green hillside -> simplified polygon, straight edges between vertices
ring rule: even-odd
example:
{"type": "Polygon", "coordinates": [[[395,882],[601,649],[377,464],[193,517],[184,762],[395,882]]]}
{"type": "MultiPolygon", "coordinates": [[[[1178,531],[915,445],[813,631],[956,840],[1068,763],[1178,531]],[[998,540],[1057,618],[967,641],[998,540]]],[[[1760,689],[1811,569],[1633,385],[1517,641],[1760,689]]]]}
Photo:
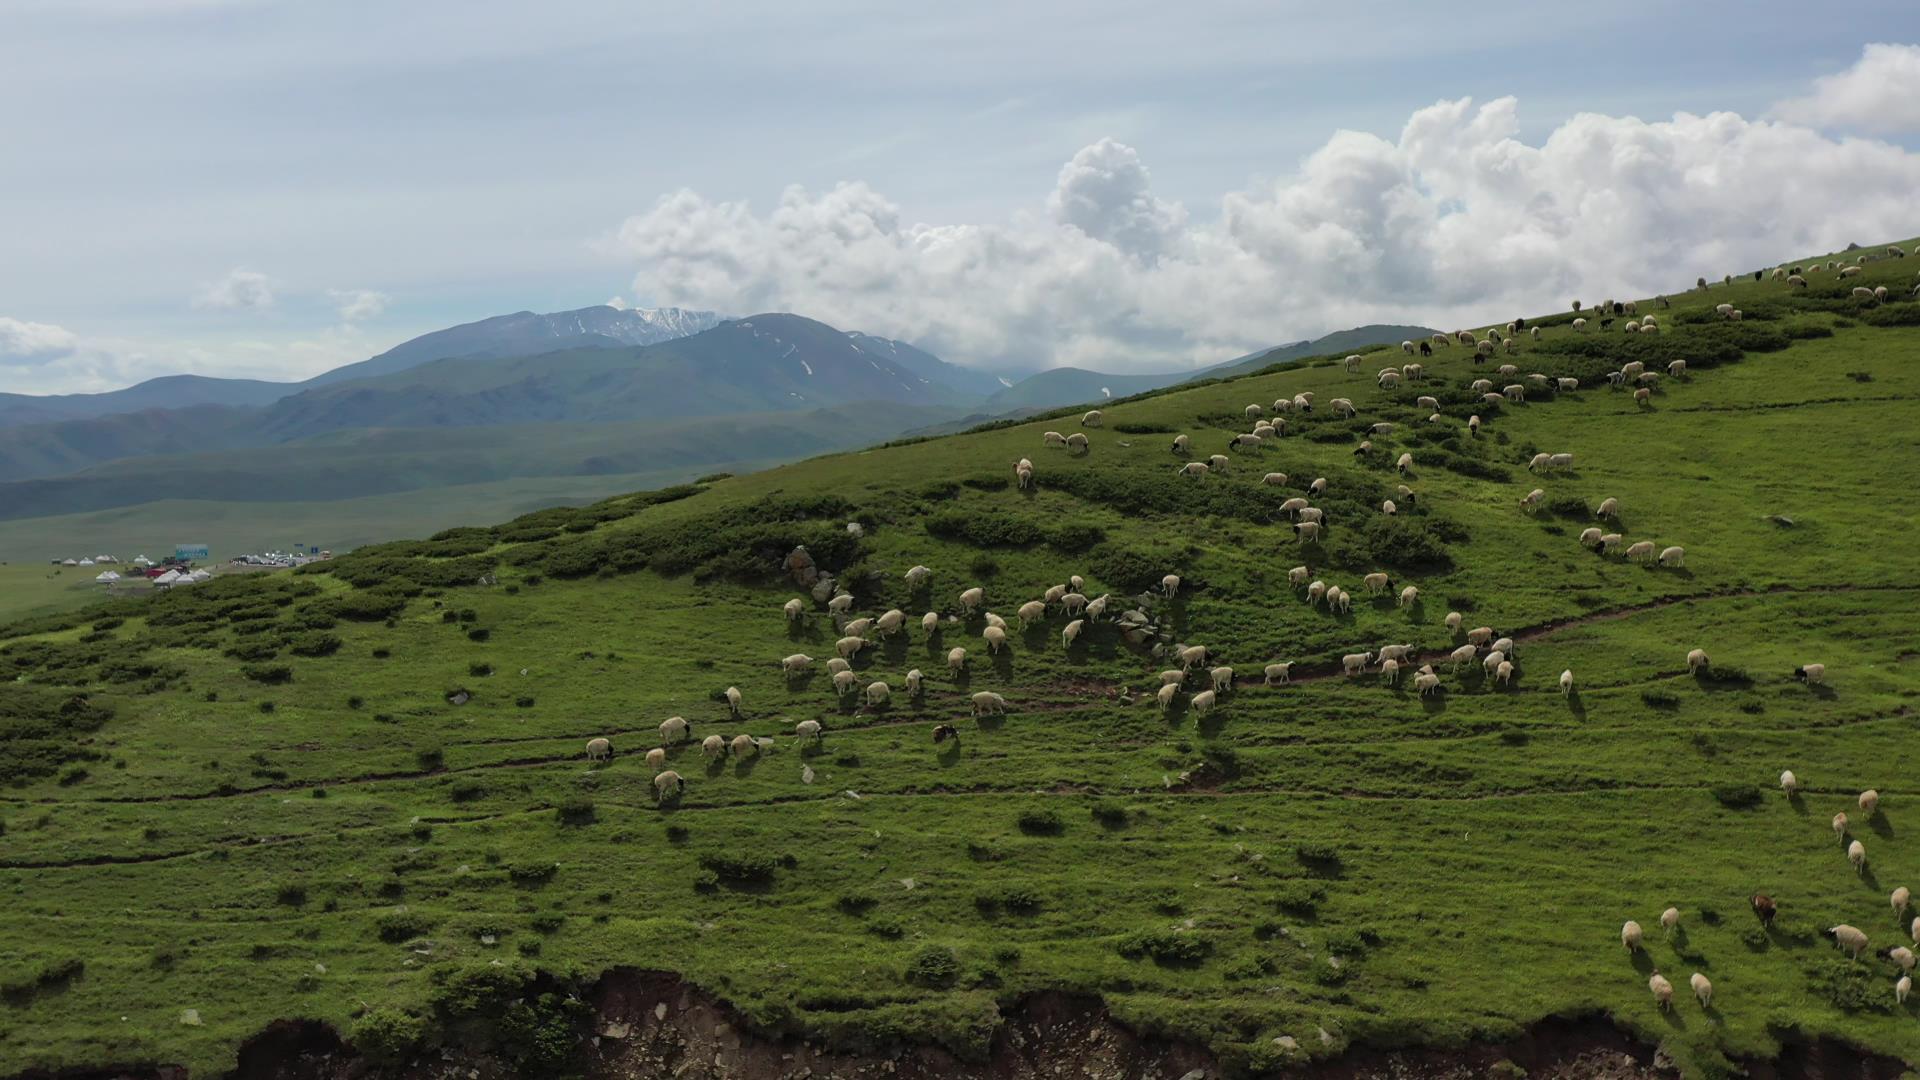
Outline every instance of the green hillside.
{"type": "Polygon", "coordinates": [[[1823,270],[1799,293],[1771,279],[1676,293],[1656,335],[1574,330],[1563,312],[1483,366],[1458,345],[1435,352],[1426,382],[1379,390],[1373,372],[1404,357],[1376,350],[1356,376],[1329,359],[1109,404],[1085,455],[1043,445],[1043,430],[1076,431],[1079,410],[375,547],[299,573],[232,581],[0,632],[0,897],[0,1073],[159,1061],[217,1074],[270,1021],[298,1016],[331,1024],[383,1060],[482,1046],[528,1075],[568,1075],[596,1053],[574,993],[614,966],[675,971],[733,1003],[754,1026],[853,1047],[929,1041],[977,1058],[1006,1007],[1047,988],[1096,994],[1135,1030],[1202,1043],[1231,1074],[1360,1048],[1512,1038],[1545,1018],[1606,1015],[1699,1076],[1821,1037],[1920,1063],[1919,1000],[1896,1007],[1891,959],[1847,959],[1819,933],[1843,921],[1867,931],[1872,950],[1911,941],[1888,891],[1920,882],[1920,803],[1910,779],[1920,563],[1898,481],[1920,454],[1920,303],[1908,298],[1917,261],[1882,259],[1845,283],[1823,270]],[[821,602],[790,628],[781,563],[797,543],[853,590],[856,617],[902,610],[908,630],[857,654],[857,685],[888,681],[890,705],[836,697],[824,667],[841,632],[821,602]],[[1314,392],[1284,437],[1199,480],[1177,475],[1176,432],[1204,459],[1248,427],[1245,409],[1314,392]],[[1202,645],[1239,680],[1202,716],[1197,672],[1164,716],[1154,699],[1172,645],[1202,645]],[[1449,665],[1448,611],[1516,640],[1511,685],[1449,665]],[[1395,642],[1435,661],[1441,693],[1341,674],[1341,657],[1395,642]],[[1060,608],[1022,629],[1015,610],[1075,573],[1112,607],[1066,646],[1060,608]],[[644,755],[670,715],[691,719],[695,741],[669,750],[685,790],[661,803],[644,755]],[[1685,550],[1684,566],[1640,565],[1581,546],[1591,526],[1685,550]],[[1302,545],[1278,507],[1320,476],[1327,536],[1302,545]],[[1526,384],[1533,371],[1580,387],[1490,407],[1468,383],[1526,384]],[[1348,614],[1309,604],[1287,578],[1294,565],[1355,594],[1348,614]],[[957,597],[975,585],[1010,628],[997,656],[957,597]],[[1606,378],[1627,361],[1664,373],[1644,404],[1606,378]],[[699,738],[770,738],[764,753],[706,761],[699,738]],[[1006,716],[970,717],[971,693],[1004,694],[1006,716]],[[1647,991],[1655,967],[1678,988],[1668,1012],[1647,991]],[[1535,477],[1532,455],[1562,451],[1575,466],[1535,477]],[[1262,686],[1264,664],[1293,662],[1290,685],[1262,686]],[[1696,970],[1717,988],[1710,1010],[1688,992],[1696,970]],[[1756,891],[1779,903],[1770,927],[1748,909],[1756,891]],[[1851,298],[1855,283],[1893,290],[1884,306],[1851,298]],[[1647,928],[1643,951],[1621,948],[1625,919],[1647,928]],[[1035,491],[1011,484],[1019,457],[1035,463],[1035,491]],[[804,678],[781,674],[790,653],[816,658],[804,678]],[[1821,686],[1792,678],[1808,662],[1827,665],[1821,686]],[[1184,579],[1174,598],[1149,595],[1168,572],[1184,579]],[[795,737],[801,720],[825,725],[819,746],[795,737]],[[611,762],[586,760],[594,737],[611,739],[611,762]],[[901,577],[917,563],[934,570],[925,591],[901,577]],[[1393,578],[1380,599],[1361,585],[1376,570],[1393,578]]]}

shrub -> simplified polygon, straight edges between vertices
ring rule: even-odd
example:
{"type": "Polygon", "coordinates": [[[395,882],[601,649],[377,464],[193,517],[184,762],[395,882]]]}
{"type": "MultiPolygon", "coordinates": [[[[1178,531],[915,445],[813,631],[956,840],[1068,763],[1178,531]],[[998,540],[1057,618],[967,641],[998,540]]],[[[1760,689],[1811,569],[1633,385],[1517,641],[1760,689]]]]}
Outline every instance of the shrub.
{"type": "Polygon", "coordinates": [[[354,1023],[348,1033],[348,1040],[367,1062],[379,1068],[395,1068],[405,1063],[422,1048],[427,1032],[425,1019],[392,1007],[376,1007],[362,1014],[354,1023]]]}
{"type": "Polygon", "coordinates": [[[475,677],[489,677],[495,672],[495,668],[488,662],[480,661],[469,664],[469,675],[475,677]]]}
{"type": "Polygon", "coordinates": [[[416,753],[416,763],[421,770],[436,770],[444,766],[444,753],[442,748],[435,746],[420,748],[416,753]]]}
{"type": "Polygon", "coordinates": [[[1920,304],[1908,303],[1886,304],[1873,309],[1861,316],[1861,320],[1871,326],[1894,327],[1920,326],[1920,304]]]}
{"type": "Polygon", "coordinates": [[[480,627],[475,627],[468,630],[466,635],[469,640],[476,642],[484,642],[490,639],[491,633],[490,628],[480,627]]]}
{"type": "Polygon", "coordinates": [[[1330,845],[1311,843],[1302,843],[1295,847],[1294,854],[1297,861],[1303,866],[1318,873],[1336,875],[1343,870],[1343,860],[1338,850],[1330,845]]]}
{"type": "Polygon", "coordinates": [[[991,578],[998,574],[999,568],[997,561],[986,555],[982,554],[975,557],[969,562],[969,569],[976,578],[991,578]]]}
{"type": "Polygon", "coordinates": [[[916,952],[910,959],[905,970],[905,978],[910,983],[931,988],[942,989],[950,987],[957,981],[960,971],[958,959],[950,948],[942,946],[927,946],[916,952]]]}
{"type": "Polygon", "coordinates": [[[526,886],[543,884],[553,879],[558,871],[558,866],[550,862],[545,863],[521,863],[510,866],[507,871],[509,879],[516,884],[526,886]]]}
{"type": "Polygon", "coordinates": [[[533,915],[529,921],[529,927],[540,934],[551,934],[557,932],[564,924],[565,916],[557,912],[544,912],[533,915]]]}
{"type": "Polygon", "coordinates": [[[1064,824],[1059,814],[1051,809],[1030,809],[1020,813],[1016,820],[1017,827],[1024,833],[1031,835],[1044,836],[1058,835],[1064,831],[1064,824]]]}
{"type": "Polygon", "coordinates": [[[1041,541],[1044,535],[1040,526],[1029,520],[987,511],[955,509],[937,512],[923,518],[923,526],[930,535],[979,547],[1027,547],[1041,541]]]}
{"type": "Polygon", "coordinates": [[[421,936],[431,931],[438,921],[424,913],[401,910],[382,915],[376,922],[377,933],[381,941],[391,944],[399,944],[421,936]]]}
{"type": "Polygon", "coordinates": [[[704,854],[699,857],[699,864],[722,882],[734,886],[764,885],[773,883],[778,862],[773,856],[759,853],[748,853],[739,855],[704,854]]]}
{"type": "Polygon", "coordinates": [[[337,635],[323,632],[311,632],[295,636],[288,646],[295,655],[307,657],[322,657],[331,655],[341,647],[342,641],[337,635]]]}
{"type": "Polygon", "coordinates": [[[836,908],[847,915],[863,916],[879,903],[877,897],[864,890],[841,894],[835,901],[836,908]]]}
{"type": "Polygon", "coordinates": [[[1886,1011],[1885,1001],[1889,998],[1876,973],[1868,967],[1836,956],[1821,957],[1807,971],[1807,981],[1812,992],[1845,1012],[1886,1011]]]}
{"type": "Polygon", "coordinates": [[[454,782],[449,789],[449,798],[455,802],[468,802],[484,797],[488,791],[482,781],[471,779],[466,779],[454,782]]]}
{"type": "Polygon", "coordinates": [[[594,801],[583,797],[576,796],[567,799],[561,803],[557,810],[557,816],[562,824],[576,826],[590,824],[595,820],[596,813],[594,801]]]}
{"type": "Polygon", "coordinates": [[[1095,803],[1090,808],[1090,814],[1095,821],[1108,828],[1121,828],[1127,824],[1129,817],[1127,809],[1124,805],[1117,802],[1103,800],[1095,803]]]}
{"type": "Polygon", "coordinates": [[[1733,809],[1749,808],[1761,804],[1764,792],[1757,786],[1752,784],[1724,784],[1711,787],[1711,794],[1722,806],[1733,809]]]}
{"type": "Polygon", "coordinates": [[[1124,937],[1116,944],[1117,951],[1123,956],[1130,958],[1146,957],[1164,965],[1193,965],[1201,962],[1213,952],[1211,942],[1197,933],[1155,929],[1135,932],[1124,937]]]}
{"type": "Polygon", "coordinates": [[[304,905],[307,899],[307,890],[304,884],[297,882],[287,882],[278,886],[276,890],[276,902],[282,905],[296,907],[304,905]]]}
{"type": "Polygon", "coordinates": [[[1679,708],[1680,700],[1677,695],[1665,690],[1654,689],[1642,690],[1640,695],[1643,703],[1652,708],[1666,710],[1673,710],[1679,708]]]}
{"type": "Polygon", "coordinates": [[[1117,423],[1110,426],[1117,432],[1127,434],[1171,434],[1176,430],[1167,425],[1152,423],[1117,423]]]}

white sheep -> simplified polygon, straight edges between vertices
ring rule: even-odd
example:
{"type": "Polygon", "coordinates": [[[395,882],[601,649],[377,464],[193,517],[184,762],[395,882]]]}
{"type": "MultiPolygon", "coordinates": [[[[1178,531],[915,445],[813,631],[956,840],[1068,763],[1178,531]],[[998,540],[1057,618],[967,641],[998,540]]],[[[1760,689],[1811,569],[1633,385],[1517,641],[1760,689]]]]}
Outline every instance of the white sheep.
{"type": "Polygon", "coordinates": [[[1669,907],[1662,912],[1659,920],[1664,934],[1669,935],[1678,927],[1680,919],[1680,913],[1677,907],[1669,907]]]}
{"type": "Polygon", "coordinates": [[[1382,501],[1381,508],[1381,512],[1387,516],[1397,516],[1397,505],[1391,499],[1382,501]]]}
{"type": "Polygon", "coordinates": [[[1366,668],[1373,661],[1373,655],[1370,651],[1353,654],[1347,654],[1342,657],[1343,672],[1346,676],[1353,677],[1364,673],[1366,668]]]}
{"type": "Polygon", "coordinates": [[[1205,645],[1195,645],[1179,649],[1179,654],[1183,670],[1190,670],[1196,666],[1206,663],[1208,653],[1205,645]]]}
{"type": "Polygon", "coordinates": [[[683,781],[680,775],[671,769],[656,774],[653,781],[657,800],[663,800],[671,796],[679,794],[683,789],[683,781]]]}
{"type": "Polygon", "coordinates": [[[1324,581],[1316,580],[1309,584],[1306,593],[1306,598],[1310,607],[1316,604],[1327,594],[1328,588],[1324,581]]]}
{"type": "Polygon", "coordinates": [[[691,724],[682,716],[671,716],[659,725],[659,729],[662,745],[669,746],[686,740],[691,734],[691,724]]]}
{"type": "Polygon", "coordinates": [[[1043,434],[1043,445],[1059,445],[1064,447],[1067,442],[1066,436],[1062,433],[1057,431],[1045,431],[1043,434]]]}
{"type": "Polygon", "coordinates": [[[956,646],[948,651],[947,658],[947,664],[951,672],[958,672],[966,666],[967,660],[967,654],[965,648],[956,646]]]}
{"type": "Polygon", "coordinates": [[[808,670],[813,662],[813,658],[805,654],[794,654],[784,658],[781,663],[784,672],[790,675],[804,672],[808,670]]]}
{"type": "Polygon", "coordinates": [[[1381,572],[1373,572],[1364,576],[1362,583],[1370,595],[1378,596],[1388,590],[1392,584],[1388,574],[1381,572]]]}
{"type": "Polygon", "coordinates": [[[921,623],[924,633],[931,635],[939,630],[942,622],[941,616],[937,612],[929,611],[922,615],[921,623]]]}
{"type": "Polygon", "coordinates": [[[910,669],[906,674],[904,682],[906,691],[909,697],[918,697],[922,692],[924,676],[920,669],[910,669]]]}
{"type": "Polygon", "coordinates": [[[743,697],[741,692],[737,687],[729,686],[724,692],[724,696],[732,716],[738,718],[740,714],[743,697]]]}
{"type": "Polygon", "coordinates": [[[1063,648],[1070,648],[1083,631],[1086,622],[1082,619],[1073,619],[1062,630],[1062,642],[1063,648]]]}
{"type": "Polygon", "coordinates": [[[1790,798],[1796,795],[1799,786],[1797,776],[1790,770],[1785,770],[1780,774],[1779,783],[1784,793],[1790,798]]]}
{"type": "Polygon", "coordinates": [[[1389,369],[1381,372],[1377,377],[1377,385],[1381,388],[1394,388],[1399,386],[1402,380],[1401,373],[1389,369]]]}
{"type": "Polygon", "coordinates": [[[702,743],[702,751],[704,756],[710,759],[715,758],[726,752],[726,740],[721,735],[715,734],[706,737],[702,743]]]}
{"type": "Polygon", "coordinates": [[[1614,554],[1624,542],[1624,536],[1619,533],[1606,533],[1601,536],[1601,554],[1614,554]]]}
{"type": "Polygon", "coordinates": [[[798,622],[804,618],[805,606],[802,599],[797,597],[789,600],[783,606],[785,616],[789,622],[798,622]]]}
{"type": "Polygon", "coordinates": [[[1067,437],[1066,445],[1070,452],[1076,450],[1083,452],[1090,450],[1090,443],[1088,438],[1084,433],[1076,432],[1067,437]]]}
{"type": "Polygon", "coordinates": [[[1288,578],[1290,586],[1297,588],[1306,583],[1311,575],[1310,569],[1304,565],[1291,568],[1288,573],[1288,578]]]}
{"type": "Polygon", "coordinates": [[[1495,682],[1499,685],[1510,685],[1515,666],[1509,661],[1504,660],[1495,668],[1495,682]]]}
{"type": "Polygon", "coordinates": [[[1620,937],[1623,947],[1630,952],[1638,950],[1642,946],[1643,935],[1642,928],[1635,920],[1627,920],[1622,927],[1620,937]]]}
{"type": "Polygon", "coordinates": [[[1266,665],[1263,670],[1265,685],[1270,687],[1277,684],[1290,684],[1290,674],[1291,662],[1281,662],[1266,665]]]}
{"type": "Polygon", "coordinates": [[[1483,669],[1483,674],[1487,676],[1494,675],[1499,665],[1506,662],[1506,654],[1498,650],[1493,650],[1482,659],[1483,669]]]}
{"type": "Polygon", "coordinates": [[[1189,699],[1189,709],[1197,716],[1204,716],[1213,708],[1217,701],[1217,693],[1212,690],[1206,690],[1195,694],[1189,699]]]}
{"type": "Polygon", "coordinates": [[[1856,962],[1867,949],[1869,942],[1868,936],[1857,928],[1847,924],[1839,924],[1826,929],[1825,934],[1843,949],[1849,952],[1856,962]]]}
{"type": "Polygon", "coordinates": [[[1381,681],[1388,685],[1397,685],[1399,675],[1400,661],[1392,659],[1382,659],[1379,666],[1379,676],[1381,681]]]}
{"type": "Polygon", "coordinates": [[[1190,437],[1184,434],[1177,434],[1174,439],[1171,448],[1172,453],[1183,454],[1187,452],[1190,446],[1190,437]]]}
{"type": "Polygon", "coordinates": [[[1177,683],[1163,683],[1159,688],[1156,695],[1160,711],[1164,714],[1170,710],[1181,689],[1181,685],[1177,683]]]}
{"type": "Polygon", "coordinates": [[[1288,474],[1281,472],[1269,472],[1263,476],[1261,483],[1267,486],[1285,486],[1288,481],[1288,474]]]}
{"type": "Polygon", "coordinates": [[[1867,856],[1865,846],[1861,841],[1856,839],[1850,843],[1847,849],[1847,858],[1857,872],[1863,872],[1867,861],[1867,856]]]}
{"type": "Polygon", "coordinates": [[[1421,672],[1415,676],[1413,685],[1419,695],[1424,696],[1441,689],[1442,685],[1440,677],[1432,672],[1421,672]]]}
{"type": "Polygon", "coordinates": [[[1650,404],[1651,396],[1651,388],[1643,386],[1635,390],[1633,396],[1635,403],[1641,405],[1646,405],[1650,404]]]}
{"type": "Polygon", "coordinates": [[[1603,531],[1597,527],[1590,527],[1583,530],[1579,536],[1578,541],[1583,547],[1592,548],[1598,547],[1602,541],[1603,531]]]}
{"type": "Polygon", "coordinates": [[[743,759],[754,756],[758,756],[759,750],[758,742],[750,735],[743,733],[735,736],[730,743],[730,749],[733,756],[737,759],[743,759]]]}
{"type": "Polygon", "coordinates": [[[851,660],[863,649],[867,647],[868,643],[862,636],[845,636],[836,641],[836,652],[841,658],[851,660]]]}
{"type": "Polygon", "coordinates": [[[874,708],[889,704],[891,691],[888,683],[883,680],[877,680],[865,687],[864,694],[869,707],[874,708]]]}
{"type": "Polygon", "coordinates": [[[1321,523],[1314,521],[1296,523],[1292,526],[1293,532],[1301,543],[1318,540],[1320,535],[1321,523]]]}
{"type": "Polygon", "coordinates": [[[827,604],[829,612],[834,615],[843,615],[851,609],[856,599],[851,594],[842,592],[835,595],[827,604]]]}
{"type": "Polygon", "coordinates": [[[1577,391],[1581,387],[1578,378],[1562,376],[1556,379],[1555,384],[1558,391],[1563,392],[1577,391]]]}
{"type": "Polygon", "coordinates": [[[976,586],[962,591],[958,597],[958,602],[963,614],[969,616],[984,603],[984,588],[976,586]]]}
{"type": "Polygon", "coordinates": [[[1092,410],[1082,415],[1082,427],[1098,428],[1102,426],[1103,420],[1103,414],[1101,410],[1092,410]]]}
{"type": "Polygon", "coordinates": [[[1890,904],[1896,916],[1901,916],[1910,905],[1911,897],[1910,891],[1905,885],[1894,889],[1890,895],[1890,904]]]}
{"type": "Polygon", "coordinates": [[[1229,666],[1220,666],[1212,669],[1209,674],[1212,687],[1216,692],[1222,692],[1231,691],[1234,677],[1234,669],[1229,666]]]}
{"type": "Polygon", "coordinates": [[[1417,587],[1410,585],[1401,590],[1398,601],[1398,607],[1407,608],[1413,607],[1419,600],[1419,591],[1417,587]]]}
{"type": "Polygon", "coordinates": [[[1089,602],[1087,597],[1077,591],[1063,594],[1061,598],[1063,609],[1069,614],[1078,614],[1086,608],[1089,602]]]}
{"type": "Polygon", "coordinates": [[[1820,663],[1803,665],[1795,669],[1794,674],[1795,679],[1811,685],[1824,682],[1825,665],[1820,663]]]}
{"type": "Polygon", "coordinates": [[[1466,634],[1466,639],[1469,644],[1475,646],[1487,646],[1494,640],[1495,634],[1491,627],[1481,626],[1469,630],[1466,634]]]}
{"type": "Polygon", "coordinates": [[[1214,454],[1209,457],[1208,466],[1215,471],[1226,471],[1231,461],[1225,454],[1214,454]]]}
{"type": "Polygon", "coordinates": [[[1162,685],[1171,684],[1184,684],[1187,677],[1187,671],[1180,669],[1168,669],[1159,673],[1158,680],[1162,685]]]}
{"type": "Polygon", "coordinates": [[[972,715],[977,716],[992,714],[996,715],[1006,713],[1008,706],[1006,700],[1002,695],[988,691],[975,692],[971,697],[971,703],[972,715]]]}
{"type": "Polygon", "coordinates": [[[1086,604],[1085,611],[1086,616],[1089,621],[1097,621],[1103,617],[1109,604],[1109,597],[1106,593],[1099,597],[1091,600],[1086,604]]]}
{"type": "Polygon", "coordinates": [[[1686,656],[1686,661],[1689,674],[1696,674],[1701,670],[1710,667],[1710,662],[1707,652],[1702,649],[1696,648],[1689,651],[1686,656]]]}
{"type": "Polygon", "coordinates": [[[1838,812],[1831,818],[1831,826],[1836,838],[1844,838],[1849,824],[1848,816],[1843,812],[1838,812]]]}
{"type": "Polygon", "coordinates": [[[1574,679],[1573,674],[1570,669],[1566,669],[1560,674],[1559,683],[1563,696],[1568,696],[1574,691],[1574,679]]]}
{"type": "Polygon", "coordinates": [[[1476,436],[1482,425],[1481,419],[1477,414],[1469,417],[1467,426],[1470,437],[1476,436]]]}
{"type": "Polygon", "coordinates": [[[1002,627],[989,625],[983,631],[982,635],[989,655],[997,654],[1006,644],[1006,632],[1002,627]]]}
{"type": "Polygon", "coordinates": [[[1404,475],[1410,471],[1414,465],[1414,459],[1411,452],[1403,452],[1398,458],[1396,462],[1396,468],[1399,473],[1404,475]]]}
{"type": "Polygon", "coordinates": [[[1628,561],[1649,563],[1653,562],[1656,556],[1656,547],[1652,541],[1643,540],[1635,543],[1628,547],[1625,552],[1625,557],[1628,561]]]}
{"type": "Polygon", "coordinates": [[[1337,610],[1343,614],[1350,612],[1352,603],[1352,598],[1350,593],[1340,587],[1331,587],[1329,591],[1328,598],[1329,610],[1337,610]]]}
{"type": "Polygon", "coordinates": [[[834,672],[830,680],[837,693],[843,696],[854,691],[858,685],[858,675],[850,670],[834,672]]]}
{"type": "Polygon", "coordinates": [[[1879,802],[1879,796],[1877,790],[1869,789],[1861,793],[1858,798],[1858,804],[1863,814],[1871,819],[1877,813],[1879,802]]]}
{"type": "Polygon", "coordinates": [[[1655,999],[1657,1007],[1663,1011],[1670,1010],[1672,1001],[1673,988],[1670,982],[1656,970],[1649,978],[1648,983],[1649,989],[1655,999]]]}
{"type": "Polygon", "coordinates": [[[1898,1005],[1904,1006],[1911,991],[1913,981],[1910,976],[1902,975],[1895,984],[1896,1001],[1898,1005]]]}
{"type": "Polygon", "coordinates": [[[1713,988],[1711,982],[1703,973],[1695,972],[1690,978],[1690,985],[1700,1005],[1703,1009],[1711,1007],[1713,988]]]}
{"type": "Polygon", "coordinates": [[[1034,600],[1022,603],[1015,613],[1023,629],[1034,623],[1045,619],[1046,605],[1044,601],[1034,600]]]}
{"type": "Polygon", "coordinates": [[[823,728],[819,721],[811,719],[798,721],[795,727],[795,734],[798,741],[819,743],[823,735],[823,728]]]}
{"type": "Polygon", "coordinates": [[[1586,318],[1575,318],[1571,324],[1573,329],[1577,332],[1584,333],[1588,325],[1586,318]]]}
{"type": "Polygon", "coordinates": [[[863,617],[846,622],[841,628],[842,634],[846,636],[854,636],[863,637],[874,627],[875,621],[872,617],[863,617]]]}
{"type": "Polygon", "coordinates": [[[1535,488],[1531,491],[1518,502],[1523,511],[1531,512],[1542,504],[1546,494],[1544,490],[1535,488]]]}
{"type": "Polygon", "coordinates": [[[1685,552],[1684,548],[1679,546],[1670,546],[1659,551],[1658,560],[1663,567],[1675,568],[1684,567],[1685,552]]]}
{"type": "Polygon", "coordinates": [[[891,609],[877,618],[874,622],[874,627],[884,636],[889,637],[904,629],[905,613],[898,609],[891,609]]]}
{"type": "Polygon", "coordinates": [[[665,767],[667,759],[666,751],[661,748],[651,748],[645,755],[646,764],[656,771],[665,767]]]}
{"type": "Polygon", "coordinates": [[[588,761],[603,760],[610,760],[612,756],[611,744],[609,739],[602,737],[597,737],[588,741],[586,745],[586,752],[588,761]]]}
{"type": "Polygon", "coordinates": [[[1180,466],[1176,470],[1176,474],[1196,478],[1205,477],[1209,471],[1208,464],[1201,462],[1190,462],[1180,466]]]}

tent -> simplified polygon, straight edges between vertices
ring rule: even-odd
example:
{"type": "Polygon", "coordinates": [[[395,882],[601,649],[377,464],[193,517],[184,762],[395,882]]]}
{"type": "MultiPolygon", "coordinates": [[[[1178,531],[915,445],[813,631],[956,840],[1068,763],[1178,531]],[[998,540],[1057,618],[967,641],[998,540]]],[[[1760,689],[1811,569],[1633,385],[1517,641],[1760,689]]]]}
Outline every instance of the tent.
{"type": "Polygon", "coordinates": [[[144,567],[152,565],[152,561],[144,555],[140,555],[133,560],[133,565],[144,567]]]}
{"type": "Polygon", "coordinates": [[[106,564],[118,563],[118,559],[109,554],[95,555],[94,561],[97,563],[106,564]]]}
{"type": "Polygon", "coordinates": [[[106,570],[96,576],[95,581],[109,584],[121,579],[121,575],[111,570],[106,570]]]}
{"type": "Polygon", "coordinates": [[[153,586],[162,587],[170,586],[180,581],[183,576],[176,570],[169,570],[152,580],[153,586]]]}
{"type": "Polygon", "coordinates": [[[95,565],[94,561],[91,559],[82,558],[77,563],[78,566],[91,566],[95,565]]]}
{"type": "Polygon", "coordinates": [[[208,571],[204,569],[196,569],[187,575],[187,579],[193,582],[202,582],[210,579],[213,575],[208,571]]]}
{"type": "Polygon", "coordinates": [[[74,566],[79,565],[78,561],[72,558],[68,558],[61,561],[60,565],[65,566],[74,566]]]}

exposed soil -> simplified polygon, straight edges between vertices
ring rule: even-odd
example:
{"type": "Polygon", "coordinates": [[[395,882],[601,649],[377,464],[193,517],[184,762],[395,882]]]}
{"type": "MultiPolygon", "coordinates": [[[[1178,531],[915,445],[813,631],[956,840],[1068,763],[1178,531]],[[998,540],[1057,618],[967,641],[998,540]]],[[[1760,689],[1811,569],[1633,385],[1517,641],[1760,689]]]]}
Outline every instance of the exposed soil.
{"type": "MultiPolygon", "coordinates": [[[[727,1003],[669,973],[620,969],[603,976],[590,993],[597,1013],[582,1047],[584,1075],[592,1080],[1059,1080],[1217,1080],[1225,1074],[1214,1056],[1195,1044],[1140,1036],[1113,1019],[1096,998],[1059,993],[1032,994],[1004,1014],[983,1060],[963,1060],[938,1047],[910,1046],[868,1051],[837,1050],[801,1037],[752,1030],[727,1003]]],[[[1329,1080],[1471,1080],[1484,1077],[1528,1077],[1534,1080],[1666,1080],[1678,1074],[1659,1052],[1598,1017],[1545,1020],[1512,1042],[1475,1044],[1464,1048],[1358,1049],[1325,1061],[1309,1061],[1303,1044],[1274,1075],[1329,1080]]],[[[241,1047],[231,1080],[502,1080],[516,1075],[510,1064],[488,1057],[443,1050],[390,1073],[374,1072],[326,1024],[291,1020],[274,1023],[241,1047]]],[[[1903,1062],[1833,1042],[1789,1044],[1777,1060],[1741,1062],[1755,1080],[1895,1080],[1907,1070],[1903,1062]]],[[[13,1080],[190,1080],[184,1068],[140,1065],[92,1070],[28,1070],[13,1080]]]]}

